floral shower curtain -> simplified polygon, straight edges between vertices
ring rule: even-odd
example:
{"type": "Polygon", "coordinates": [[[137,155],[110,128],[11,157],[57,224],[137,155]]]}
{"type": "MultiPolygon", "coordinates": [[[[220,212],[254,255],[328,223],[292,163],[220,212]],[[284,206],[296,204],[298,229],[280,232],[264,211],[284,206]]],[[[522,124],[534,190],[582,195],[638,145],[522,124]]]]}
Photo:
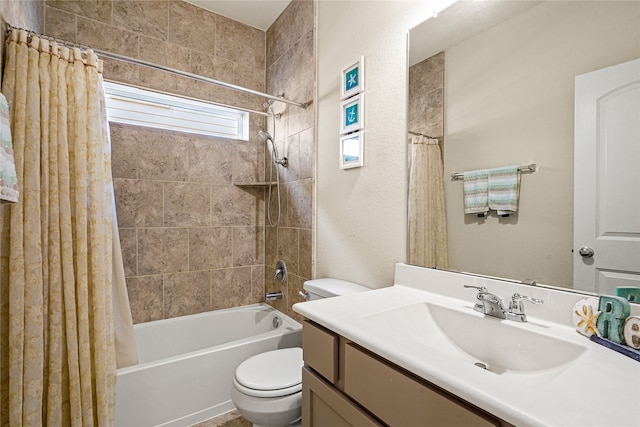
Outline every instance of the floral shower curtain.
{"type": "Polygon", "coordinates": [[[112,425],[114,414],[116,358],[112,307],[113,251],[114,238],[112,218],[113,201],[108,133],[102,88],[101,63],[93,53],[59,46],[21,30],[13,30],[7,35],[6,60],[2,89],[12,109],[12,134],[21,199],[19,203],[3,206],[0,212],[2,236],[0,286],[0,425],[31,426],[44,425],[53,426],[112,425]]]}
{"type": "Polygon", "coordinates": [[[448,268],[446,217],[444,191],[444,176],[441,150],[437,139],[420,136],[413,136],[410,141],[409,209],[409,233],[409,264],[444,269],[448,268]]]}

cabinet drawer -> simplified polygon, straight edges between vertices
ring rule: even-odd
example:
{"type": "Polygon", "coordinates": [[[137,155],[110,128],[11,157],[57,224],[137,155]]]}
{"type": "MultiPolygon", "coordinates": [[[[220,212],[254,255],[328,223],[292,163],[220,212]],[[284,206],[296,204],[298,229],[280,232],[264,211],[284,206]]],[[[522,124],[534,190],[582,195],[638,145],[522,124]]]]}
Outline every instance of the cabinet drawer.
{"type": "Polygon", "coordinates": [[[337,383],[338,377],[338,335],[315,324],[307,320],[303,320],[303,356],[305,364],[313,369],[333,384],[337,383]]]}
{"type": "Polygon", "coordinates": [[[397,368],[373,356],[353,344],[347,344],[345,348],[344,388],[345,393],[369,410],[373,414],[389,425],[406,427],[413,426],[499,426],[500,422],[490,417],[464,402],[447,395],[435,388],[408,375],[397,368]]]}
{"type": "Polygon", "coordinates": [[[361,427],[383,427],[380,423],[360,408],[344,395],[332,386],[321,379],[322,378],[306,368],[303,368],[302,375],[303,392],[302,403],[302,421],[303,427],[348,427],[352,426],[361,427]]]}

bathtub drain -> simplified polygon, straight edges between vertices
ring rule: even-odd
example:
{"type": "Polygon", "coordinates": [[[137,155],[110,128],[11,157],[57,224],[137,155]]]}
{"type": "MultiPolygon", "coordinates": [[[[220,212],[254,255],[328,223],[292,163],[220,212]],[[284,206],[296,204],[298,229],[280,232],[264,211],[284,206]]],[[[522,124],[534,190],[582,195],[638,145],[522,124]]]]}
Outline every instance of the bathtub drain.
{"type": "Polygon", "coordinates": [[[273,319],[272,324],[274,329],[276,329],[280,326],[281,322],[280,318],[277,316],[276,315],[273,319]]]}

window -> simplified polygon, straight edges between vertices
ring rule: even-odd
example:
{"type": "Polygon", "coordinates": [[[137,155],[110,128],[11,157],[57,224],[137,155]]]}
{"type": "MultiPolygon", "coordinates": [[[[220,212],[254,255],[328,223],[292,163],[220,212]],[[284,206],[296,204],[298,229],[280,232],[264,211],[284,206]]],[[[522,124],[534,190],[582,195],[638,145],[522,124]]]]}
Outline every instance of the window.
{"type": "Polygon", "coordinates": [[[248,140],[249,113],[210,103],[152,91],[106,81],[104,81],[108,121],[171,130],[236,139],[248,140]]]}

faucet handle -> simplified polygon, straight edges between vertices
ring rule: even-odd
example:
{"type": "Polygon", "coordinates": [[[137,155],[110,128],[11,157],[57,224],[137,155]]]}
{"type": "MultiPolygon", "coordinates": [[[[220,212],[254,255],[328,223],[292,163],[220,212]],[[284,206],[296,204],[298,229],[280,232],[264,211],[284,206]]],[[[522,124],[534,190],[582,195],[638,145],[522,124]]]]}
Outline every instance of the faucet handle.
{"type": "Polygon", "coordinates": [[[487,287],[481,286],[467,285],[463,285],[463,287],[477,289],[478,293],[476,297],[477,298],[476,302],[474,306],[474,310],[479,312],[484,313],[484,303],[482,297],[484,295],[488,293],[487,287]]]}
{"type": "Polygon", "coordinates": [[[488,291],[486,287],[482,286],[467,285],[463,285],[464,288],[470,288],[477,289],[479,293],[487,293],[488,291]]]}
{"type": "Polygon", "coordinates": [[[525,312],[524,307],[523,301],[527,301],[536,304],[542,304],[544,301],[540,299],[527,296],[520,295],[519,293],[514,293],[510,302],[507,317],[508,319],[516,321],[525,322],[527,321],[525,312]]]}

